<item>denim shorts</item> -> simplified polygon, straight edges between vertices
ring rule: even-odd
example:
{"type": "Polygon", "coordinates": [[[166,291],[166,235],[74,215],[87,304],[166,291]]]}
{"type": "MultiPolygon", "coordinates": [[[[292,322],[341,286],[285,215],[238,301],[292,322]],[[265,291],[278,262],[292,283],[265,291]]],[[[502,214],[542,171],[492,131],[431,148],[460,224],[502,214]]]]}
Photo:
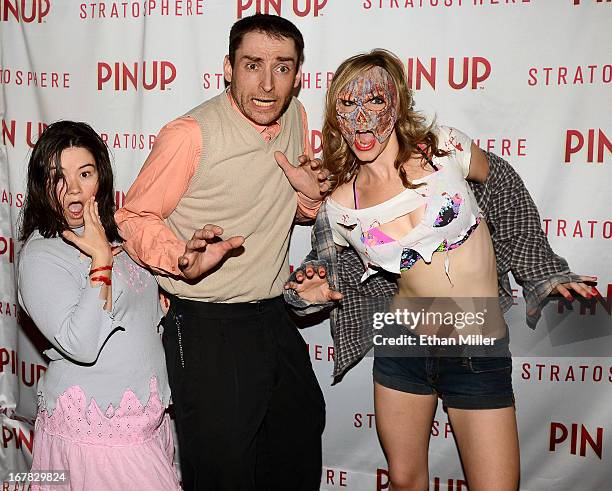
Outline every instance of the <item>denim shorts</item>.
{"type": "Polygon", "coordinates": [[[437,394],[442,400],[445,407],[460,409],[494,409],[514,406],[514,397],[512,385],[512,360],[510,356],[494,357],[389,357],[375,356],[373,368],[374,381],[387,388],[415,394],[437,394]]]}

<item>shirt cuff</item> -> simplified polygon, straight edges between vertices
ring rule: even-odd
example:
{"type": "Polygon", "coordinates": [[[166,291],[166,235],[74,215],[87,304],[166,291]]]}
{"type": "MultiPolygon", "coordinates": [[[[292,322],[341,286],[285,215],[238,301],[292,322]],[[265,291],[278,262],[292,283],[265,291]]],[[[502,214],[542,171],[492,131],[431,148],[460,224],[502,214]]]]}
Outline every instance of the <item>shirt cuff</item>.
{"type": "Polygon", "coordinates": [[[314,200],[305,196],[302,192],[297,192],[297,210],[299,215],[303,217],[309,219],[315,219],[319,209],[324,199],[314,200]]]}
{"type": "Polygon", "coordinates": [[[185,243],[179,240],[178,244],[166,249],[160,251],[153,249],[151,249],[142,262],[144,266],[150,269],[157,274],[165,275],[182,276],[182,273],[178,266],[178,260],[180,256],[182,256],[185,250],[185,243]]]}

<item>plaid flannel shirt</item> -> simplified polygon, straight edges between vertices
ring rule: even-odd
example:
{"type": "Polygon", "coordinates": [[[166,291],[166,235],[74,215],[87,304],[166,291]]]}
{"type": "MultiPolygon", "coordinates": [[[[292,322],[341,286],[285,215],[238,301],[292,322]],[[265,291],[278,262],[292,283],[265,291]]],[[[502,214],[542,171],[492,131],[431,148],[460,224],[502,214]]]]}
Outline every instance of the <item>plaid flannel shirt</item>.
{"type": "MultiPolygon", "coordinates": [[[[552,250],[542,229],[538,211],[521,178],[508,162],[492,153],[485,152],[489,165],[489,173],[484,184],[469,182],[490,229],[497,265],[500,305],[504,313],[513,305],[511,286],[508,273],[512,272],[515,279],[522,287],[527,309],[527,324],[534,329],[540,316],[542,303],[558,284],[581,280],[579,276],[571,272],[566,261],[552,250]]],[[[325,265],[330,286],[344,295],[342,301],[319,304],[313,304],[301,299],[294,290],[285,290],[285,299],[297,315],[303,316],[329,309],[331,331],[335,346],[333,384],[339,382],[348,370],[362,359],[371,348],[373,335],[372,315],[381,306],[377,299],[385,300],[397,293],[396,275],[381,273],[372,276],[362,283],[363,266],[356,252],[351,247],[337,254],[324,203],[317,216],[312,232],[312,250],[299,267],[325,265]]],[[[295,272],[290,276],[290,281],[295,281],[295,272]]]]}

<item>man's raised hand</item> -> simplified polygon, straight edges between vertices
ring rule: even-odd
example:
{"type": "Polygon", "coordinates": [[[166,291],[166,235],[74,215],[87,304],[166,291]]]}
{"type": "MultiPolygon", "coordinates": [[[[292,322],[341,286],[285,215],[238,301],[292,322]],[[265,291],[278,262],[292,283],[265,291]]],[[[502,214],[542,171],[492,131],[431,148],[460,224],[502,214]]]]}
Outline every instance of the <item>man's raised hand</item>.
{"type": "Polygon", "coordinates": [[[278,165],[282,169],[293,188],[313,200],[320,201],[330,189],[330,184],[328,180],[329,172],[322,167],[322,163],[320,159],[311,159],[305,155],[301,155],[298,159],[299,165],[295,166],[290,163],[284,153],[276,151],[274,155],[278,165]]]}

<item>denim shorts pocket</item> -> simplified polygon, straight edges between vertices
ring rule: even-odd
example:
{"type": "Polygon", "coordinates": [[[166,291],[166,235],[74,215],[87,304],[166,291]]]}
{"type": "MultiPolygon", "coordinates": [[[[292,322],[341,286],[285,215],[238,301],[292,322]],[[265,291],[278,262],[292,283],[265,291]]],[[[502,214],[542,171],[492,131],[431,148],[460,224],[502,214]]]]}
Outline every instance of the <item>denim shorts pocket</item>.
{"type": "Polygon", "coordinates": [[[472,373],[480,373],[493,372],[507,370],[512,370],[512,359],[509,357],[472,357],[468,359],[468,364],[469,368],[472,373]]]}

